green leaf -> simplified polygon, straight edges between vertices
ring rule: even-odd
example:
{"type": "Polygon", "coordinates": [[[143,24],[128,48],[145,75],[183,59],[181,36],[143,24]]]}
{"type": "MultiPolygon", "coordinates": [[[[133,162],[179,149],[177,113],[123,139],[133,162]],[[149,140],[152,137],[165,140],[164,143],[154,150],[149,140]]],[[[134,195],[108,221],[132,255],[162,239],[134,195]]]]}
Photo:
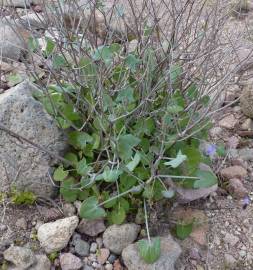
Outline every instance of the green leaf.
{"type": "Polygon", "coordinates": [[[176,235],[179,239],[183,240],[187,238],[191,233],[193,228],[193,222],[186,224],[182,223],[178,223],[176,226],[176,235]]]}
{"type": "Polygon", "coordinates": [[[200,188],[205,188],[210,187],[216,184],[217,184],[217,177],[213,172],[207,171],[203,171],[199,170],[196,172],[196,176],[199,177],[199,180],[196,180],[194,183],[193,187],[197,189],[200,188]]]}
{"type": "Polygon", "coordinates": [[[137,180],[136,178],[132,176],[125,173],[120,176],[120,185],[119,183],[120,192],[128,191],[129,190],[136,184],[137,180]]]}
{"type": "Polygon", "coordinates": [[[184,108],[176,104],[172,105],[171,105],[167,107],[167,112],[170,113],[174,114],[177,113],[184,111],[184,108]]]}
{"type": "Polygon", "coordinates": [[[79,214],[81,218],[90,219],[96,219],[101,218],[106,216],[106,213],[104,209],[98,206],[98,202],[96,197],[92,196],[93,197],[90,197],[82,203],[79,214]]]}
{"type": "Polygon", "coordinates": [[[98,149],[100,144],[100,136],[98,134],[94,133],[92,135],[93,140],[93,144],[92,149],[98,149]]]}
{"type": "Polygon", "coordinates": [[[141,60],[134,55],[132,54],[130,54],[126,57],[125,62],[126,64],[132,72],[135,72],[138,65],[141,61],[141,60]]]}
{"type": "Polygon", "coordinates": [[[111,195],[108,191],[104,191],[102,192],[103,200],[104,202],[109,199],[113,199],[111,200],[106,203],[104,203],[104,208],[110,208],[114,207],[117,203],[118,200],[117,197],[112,194],[111,195]]]}
{"type": "Polygon", "coordinates": [[[74,131],[73,132],[69,132],[68,137],[68,139],[69,143],[77,149],[81,149],[81,150],[85,149],[87,143],[92,143],[93,139],[90,135],[84,132],[74,131]]]}
{"type": "Polygon", "coordinates": [[[113,182],[117,181],[117,180],[122,173],[123,173],[122,170],[117,169],[113,169],[113,170],[108,167],[107,166],[103,173],[103,177],[106,182],[113,182]]]}
{"type": "Polygon", "coordinates": [[[197,86],[193,83],[188,87],[187,91],[187,95],[191,101],[194,101],[198,96],[198,91],[197,86]]]}
{"type": "Polygon", "coordinates": [[[159,259],[161,252],[161,247],[160,238],[153,238],[150,243],[148,240],[139,240],[138,243],[138,248],[140,255],[146,263],[151,264],[152,264],[159,259]]]}
{"type": "Polygon", "coordinates": [[[91,59],[87,57],[82,57],[79,62],[79,67],[84,76],[84,80],[87,81],[88,85],[92,87],[96,83],[97,73],[97,69],[95,63],[93,63],[92,59],[91,59]]]}
{"type": "Polygon", "coordinates": [[[45,53],[47,57],[51,55],[53,53],[55,46],[55,42],[50,38],[46,37],[46,44],[45,53]]]}
{"type": "Polygon", "coordinates": [[[80,181],[81,187],[87,189],[91,188],[95,182],[95,179],[91,177],[83,176],[80,181]]]}
{"type": "Polygon", "coordinates": [[[64,170],[63,166],[59,166],[54,172],[53,177],[55,181],[62,181],[68,176],[69,172],[64,170]]]}
{"type": "Polygon", "coordinates": [[[66,66],[67,64],[67,63],[65,59],[62,55],[54,55],[52,61],[53,68],[58,69],[59,69],[66,66]]]}
{"type": "Polygon", "coordinates": [[[62,129],[66,129],[70,127],[71,126],[71,122],[61,117],[57,117],[54,119],[56,119],[58,126],[62,129]]]}
{"type": "Polygon", "coordinates": [[[104,61],[106,65],[108,65],[112,63],[113,56],[113,52],[111,50],[109,46],[105,46],[103,45],[97,48],[92,56],[93,60],[97,61],[100,60],[104,61]]]}
{"type": "Polygon", "coordinates": [[[130,159],[132,155],[132,151],[133,147],[137,146],[140,142],[140,139],[130,134],[126,134],[128,135],[123,135],[119,136],[118,143],[118,148],[120,157],[124,160],[126,160],[130,159]]]}
{"type": "Polygon", "coordinates": [[[125,209],[121,206],[119,205],[117,205],[115,209],[110,213],[109,218],[112,222],[113,224],[117,224],[119,225],[123,223],[125,221],[126,215],[125,209]]]}
{"type": "Polygon", "coordinates": [[[177,158],[172,159],[171,161],[163,163],[167,166],[171,166],[172,168],[176,168],[184,162],[187,158],[187,156],[182,154],[181,150],[180,149],[176,157],[177,158]]]}
{"type": "Polygon", "coordinates": [[[16,85],[23,81],[24,80],[22,76],[20,74],[16,73],[11,73],[7,75],[6,78],[8,82],[9,86],[11,86],[11,87],[16,85]]]}
{"type": "Polygon", "coordinates": [[[170,68],[170,79],[172,84],[174,84],[179,81],[181,76],[183,72],[182,67],[176,64],[174,65],[170,68]]]}
{"type": "Polygon", "coordinates": [[[76,201],[78,196],[79,190],[77,187],[77,186],[73,177],[71,177],[61,182],[60,193],[67,202],[72,202],[76,201]]]}
{"type": "Polygon", "coordinates": [[[63,157],[74,164],[72,165],[76,165],[78,162],[78,158],[76,154],[70,152],[68,153],[63,157]]]}
{"type": "Polygon", "coordinates": [[[32,52],[36,51],[39,47],[39,43],[37,38],[29,37],[28,40],[28,49],[32,52]]]}
{"type": "Polygon", "coordinates": [[[126,102],[130,103],[135,102],[134,93],[134,89],[130,86],[128,86],[119,91],[118,96],[117,94],[116,102],[124,102],[122,103],[126,102]]]}
{"type": "Polygon", "coordinates": [[[64,105],[61,111],[62,111],[62,113],[67,120],[71,121],[75,121],[80,119],[80,116],[78,112],[77,112],[72,104],[64,104],[64,105]]]}
{"type": "Polygon", "coordinates": [[[136,152],[136,153],[132,161],[127,164],[126,166],[129,171],[134,171],[134,170],[138,165],[141,159],[141,157],[139,153],[140,152],[136,152]]]}
{"type": "Polygon", "coordinates": [[[189,174],[189,175],[193,173],[198,167],[200,162],[201,162],[203,158],[202,155],[197,147],[193,146],[190,146],[186,145],[186,146],[182,148],[182,153],[186,155],[187,156],[187,160],[186,163],[188,168],[189,174]]]}
{"type": "Polygon", "coordinates": [[[84,157],[83,159],[78,162],[76,166],[76,169],[78,174],[83,176],[88,174],[88,173],[91,169],[91,167],[87,165],[86,160],[84,157]]]}

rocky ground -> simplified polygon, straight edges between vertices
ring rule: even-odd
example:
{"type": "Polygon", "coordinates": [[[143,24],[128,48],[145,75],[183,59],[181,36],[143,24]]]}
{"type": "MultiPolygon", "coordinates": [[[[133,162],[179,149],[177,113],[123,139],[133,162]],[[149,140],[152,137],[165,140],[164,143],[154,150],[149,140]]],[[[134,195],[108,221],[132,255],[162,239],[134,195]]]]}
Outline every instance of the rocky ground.
{"type": "MultiPolygon", "coordinates": [[[[160,235],[162,240],[162,253],[160,259],[152,266],[145,264],[138,255],[135,241],[146,236],[142,226],[133,223],[109,226],[102,220],[91,221],[78,219],[79,203],[71,204],[63,202],[59,199],[48,199],[54,194],[57,187],[52,185],[49,172],[56,161],[48,154],[21,142],[19,138],[10,138],[6,133],[1,133],[0,142],[0,174],[1,192],[7,191],[11,184],[15,183],[24,187],[29,186],[30,190],[39,195],[35,204],[28,206],[18,206],[3,198],[0,207],[0,261],[1,269],[73,270],[77,269],[88,270],[96,269],[111,270],[135,269],[144,270],[173,269],[184,270],[253,269],[253,206],[250,202],[253,198],[253,123],[251,119],[253,115],[252,61],[250,57],[246,65],[240,70],[231,86],[223,96],[222,105],[226,108],[220,113],[215,113],[213,121],[214,125],[210,132],[210,142],[214,144],[223,143],[227,148],[226,156],[213,160],[213,168],[219,176],[219,188],[208,192],[208,198],[203,199],[203,194],[199,195],[199,200],[182,205],[158,205],[151,209],[151,235],[160,235]],[[173,230],[177,220],[194,218],[198,221],[190,236],[184,240],[174,238],[173,230]],[[157,209],[163,207],[163,215],[158,214],[157,209]]],[[[24,19],[29,17],[29,25],[33,25],[37,31],[45,27],[35,14],[41,14],[42,5],[39,1],[29,2],[16,0],[11,3],[5,0],[1,11],[2,21],[0,28],[1,55],[9,61],[0,63],[1,80],[0,91],[0,123],[26,138],[47,148],[56,155],[60,155],[65,148],[64,135],[59,131],[38,102],[31,97],[33,86],[27,82],[26,67],[22,59],[29,35],[23,24],[17,24],[18,33],[23,37],[22,42],[11,26],[4,24],[4,17],[15,18],[17,13],[24,19]],[[8,45],[2,42],[8,40],[8,45]]],[[[251,30],[250,26],[253,19],[253,10],[249,10],[241,17],[231,16],[227,26],[228,32],[239,32],[242,37],[242,47],[237,56],[243,59],[253,48],[249,34],[251,30]]]]}

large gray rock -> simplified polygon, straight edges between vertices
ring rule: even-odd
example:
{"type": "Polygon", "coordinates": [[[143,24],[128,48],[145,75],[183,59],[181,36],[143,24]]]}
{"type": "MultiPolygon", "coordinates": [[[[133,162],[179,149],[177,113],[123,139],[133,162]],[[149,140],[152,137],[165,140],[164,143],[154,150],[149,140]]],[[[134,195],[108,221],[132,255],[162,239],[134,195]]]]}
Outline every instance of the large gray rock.
{"type": "Polygon", "coordinates": [[[46,253],[51,253],[57,251],[59,251],[66,247],[78,224],[79,220],[77,216],[73,216],[67,218],[56,220],[58,221],[42,224],[38,229],[38,240],[40,241],[41,247],[45,249],[46,253]]]}
{"type": "Polygon", "coordinates": [[[28,32],[25,30],[17,26],[9,24],[9,25],[2,23],[0,23],[0,48],[1,54],[0,58],[4,60],[15,60],[15,61],[19,60],[20,57],[23,51],[24,53],[26,49],[26,43],[29,36],[28,32]]]}
{"type": "Polygon", "coordinates": [[[117,254],[121,254],[122,250],[127,246],[135,241],[140,231],[140,226],[133,223],[128,223],[130,224],[117,225],[113,225],[107,228],[105,231],[103,235],[103,240],[104,246],[114,253],[117,254]]]}
{"type": "Polygon", "coordinates": [[[182,252],[180,246],[170,237],[162,237],[161,240],[161,253],[160,257],[155,263],[151,264],[146,264],[140,256],[139,253],[137,243],[132,244],[128,246],[123,250],[122,255],[123,260],[128,270],[174,270],[174,266],[176,261],[182,252]]]}
{"type": "Polygon", "coordinates": [[[26,269],[32,265],[36,262],[36,258],[33,252],[28,248],[15,246],[11,246],[6,250],[4,252],[4,259],[11,262],[19,269],[26,269]]]}
{"type": "MultiPolygon", "coordinates": [[[[10,130],[51,151],[56,154],[61,155],[66,146],[64,134],[59,130],[54,121],[44,110],[42,105],[32,97],[32,93],[36,88],[28,82],[24,82],[0,95],[0,123],[10,130]]],[[[31,191],[38,195],[46,197],[54,195],[55,189],[48,175],[51,166],[56,165],[56,160],[52,159],[49,155],[36,148],[13,137],[0,129],[0,191],[4,192],[9,191],[13,185],[18,189],[31,191]]]]}

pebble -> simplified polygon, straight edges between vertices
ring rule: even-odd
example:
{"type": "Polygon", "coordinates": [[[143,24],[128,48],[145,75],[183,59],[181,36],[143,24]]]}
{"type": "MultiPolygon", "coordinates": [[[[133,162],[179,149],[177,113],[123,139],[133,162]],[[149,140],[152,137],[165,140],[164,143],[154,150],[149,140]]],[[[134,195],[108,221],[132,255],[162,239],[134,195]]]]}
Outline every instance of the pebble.
{"type": "Polygon", "coordinates": [[[136,239],[139,233],[141,228],[140,226],[133,223],[127,223],[129,224],[117,225],[113,225],[108,227],[105,231],[103,235],[103,240],[104,246],[110,250],[112,252],[116,254],[121,254],[122,250],[130,244],[134,242],[136,239]]]}
{"type": "Polygon", "coordinates": [[[113,265],[111,264],[106,264],[105,269],[106,270],[113,270],[113,265]]]}
{"type": "Polygon", "coordinates": [[[74,246],[75,253],[81,256],[85,256],[89,255],[90,246],[89,243],[83,240],[79,239],[77,239],[74,244],[75,248],[74,246]]]}
{"type": "Polygon", "coordinates": [[[233,256],[229,254],[225,254],[224,256],[225,264],[227,267],[234,267],[236,264],[236,260],[233,256]]]}
{"type": "Polygon", "coordinates": [[[113,254],[110,254],[109,258],[108,256],[108,260],[110,263],[114,263],[114,262],[117,258],[117,256],[113,254]]]}
{"type": "Polygon", "coordinates": [[[86,265],[81,269],[84,270],[94,270],[94,268],[88,265],[86,265]]]}
{"type": "Polygon", "coordinates": [[[247,175],[247,171],[244,167],[240,166],[235,165],[237,166],[232,166],[225,168],[220,171],[221,176],[225,178],[226,179],[238,178],[241,179],[246,177],[247,175]]]}
{"type": "Polygon", "coordinates": [[[76,270],[80,269],[83,265],[82,261],[76,256],[70,253],[64,253],[60,255],[60,261],[61,269],[64,270],[76,270]]]}
{"type": "Polygon", "coordinates": [[[231,195],[232,194],[235,198],[239,199],[243,199],[248,193],[248,191],[244,186],[243,184],[239,179],[235,178],[234,178],[229,180],[229,184],[227,188],[227,189],[231,195]]]}
{"type": "Polygon", "coordinates": [[[226,233],[224,238],[224,242],[230,245],[230,246],[234,246],[238,243],[239,239],[238,237],[232,234],[228,233],[226,233]]]}
{"type": "Polygon", "coordinates": [[[65,217],[70,217],[75,215],[76,213],[76,209],[74,205],[70,203],[65,203],[63,206],[63,213],[65,217]]]}
{"type": "Polygon", "coordinates": [[[96,242],[98,246],[98,248],[102,248],[103,246],[103,240],[100,236],[99,238],[96,238],[96,242]]]}
{"type": "Polygon", "coordinates": [[[91,253],[95,253],[97,249],[98,246],[97,243],[93,242],[90,247],[90,251],[91,253]]]}
{"type": "Polygon", "coordinates": [[[240,257],[245,257],[247,253],[245,250],[240,250],[239,253],[240,257]]]}
{"type": "Polygon", "coordinates": [[[15,226],[20,229],[25,230],[27,229],[27,222],[25,218],[21,218],[17,220],[15,226]]]}
{"type": "Polygon", "coordinates": [[[105,228],[104,220],[103,219],[99,219],[93,220],[82,219],[78,226],[77,231],[81,233],[81,234],[85,234],[92,237],[96,236],[101,233],[105,231],[106,227],[105,228]]]}
{"type": "Polygon", "coordinates": [[[237,120],[233,114],[231,114],[225,117],[221,120],[219,122],[219,126],[227,129],[231,129],[235,128],[236,123],[237,125],[237,120]]]}
{"type": "Polygon", "coordinates": [[[101,248],[98,252],[98,254],[97,259],[99,263],[103,265],[104,264],[105,264],[110,254],[110,253],[109,249],[103,248],[101,248]]]}

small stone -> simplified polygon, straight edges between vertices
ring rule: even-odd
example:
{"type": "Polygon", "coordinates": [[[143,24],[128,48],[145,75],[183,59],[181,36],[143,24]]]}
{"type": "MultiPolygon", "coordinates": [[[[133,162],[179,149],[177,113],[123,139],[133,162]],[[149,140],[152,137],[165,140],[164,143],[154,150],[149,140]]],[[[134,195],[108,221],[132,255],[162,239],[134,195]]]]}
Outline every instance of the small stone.
{"type": "Polygon", "coordinates": [[[101,267],[101,265],[99,263],[95,262],[92,263],[93,268],[98,269],[102,268],[101,267]]]}
{"type": "Polygon", "coordinates": [[[74,205],[70,203],[65,203],[63,206],[63,212],[65,217],[70,217],[75,215],[76,213],[76,209],[74,205]]]}
{"type": "Polygon", "coordinates": [[[92,220],[82,219],[78,226],[77,231],[82,234],[85,234],[92,237],[96,236],[100,233],[104,232],[106,228],[104,224],[104,220],[102,219],[92,220]]]}
{"type": "Polygon", "coordinates": [[[46,223],[39,227],[38,232],[38,240],[40,241],[41,247],[45,249],[46,253],[50,253],[61,250],[65,247],[66,247],[72,235],[78,224],[79,220],[77,216],[72,216],[74,217],[63,218],[65,219],[60,219],[54,222],[46,223]]]}
{"type": "Polygon", "coordinates": [[[101,237],[97,237],[99,238],[96,238],[96,242],[98,246],[98,248],[102,248],[103,246],[103,239],[101,237]]]}
{"type": "Polygon", "coordinates": [[[242,182],[238,179],[234,178],[229,180],[229,185],[227,187],[227,191],[228,189],[229,193],[233,195],[233,197],[237,198],[238,199],[242,199],[248,194],[248,190],[244,187],[242,182]]]}
{"type": "Polygon", "coordinates": [[[111,253],[108,259],[108,260],[112,265],[117,258],[116,255],[112,254],[111,253]]]}
{"type": "Polygon", "coordinates": [[[97,243],[93,242],[90,247],[90,251],[91,253],[95,253],[97,249],[97,245],[98,247],[97,243]]]}
{"type": "Polygon", "coordinates": [[[90,246],[89,243],[83,240],[79,239],[77,239],[74,244],[75,248],[75,253],[81,256],[85,256],[89,255],[90,246]]]}
{"type": "Polygon", "coordinates": [[[94,270],[94,268],[88,265],[86,265],[81,269],[84,270],[94,270]]]}
{"type": "Polygon", "coordinates": [[[127,223],[129,224],[117,225],[113,225],[107,228],[103,235],[103,242],[106,248],[107,248],[111,251],[116,254],[121,254],[122,250],[130,244],[134,242],[137,237],[139,233],[141,228],[140,226],[133,223],[127,223]]]}
{"type": "Polygon", "coordinates": [[[29,270],[50,270],[51,268],[51,263],[47,256],[45,255],[36,255],[36,257],[37,263],[29,268],[29,270]]]}
{"type": "Polygon", "coordinates": [[[210,136],[213,138],[219,138],[217,137],[222,136],[223,130],[221,127],[213,127],[209,132],[210,136]]]}
{"type": "Polygon", "coordinates": [[[103,248],[102,248],[98,251],[98,255],[97,258],[99,263],[103,265],[104,264],[105,264],[110,254],[110,253],[109,249],[103,248]]]}
{"type": "Polygon", "coordinates": [[[75,242],[76,241],[81,239],[81,235],[75,232],[72,237],[72,242],[73,246],[75,242]]]}
{"type": "Polygon", "coordinates": [[[32,265],[36,262],[36,258],[34,254],[31,249],[23,247],[14,246],[10,246],[7,250],[4,251],[4,259],[13,263],[17,268],[26,269],[32,265]]]}
{"type": "Polygon", "coordinates": [[[238,237],[229,233],[226,233],[224,238],[224,242],[230,245],[230,246],[234,246],[238,243],[239,239],[238,237]]]}
{"type": "Polygon", "coordinates": [[[157,261],[156,261],[152,264],[148,264],[144,262],[142,258],[140,256],[137,243],[131,244],[129,245],[123,250],[122,255],[123,260],[128,270],[153,270],[155,269],[170,270],[174,269],[174,266],[176,262],[182,251],[179,245],[169,236],[170,237],[160,237],[161,241],[161,254],[157,261]]]}
{"type": "Polygon", "coordinates": [[[233,114],[231,114],[225,117],[221,120],[219,122],[219,126],[227,129],[234,129],[236,124],[237,124],[237,120],[233,114]]]}
{"type": "Polygon", "coordinates": [[[113,269],[116,270],[123,270],[123,266],[121,264],[119,259],[118,259],[114,262],[113,267],[113,269]]]}
{"type": "Polygon", "coordinates": [[[105,266],[105,270],[113,270],[113,265],[111,264],[106,264],[105,266]]]}
{"type": "Polygon", "coordinates": [[[17,220],[15,226],[20,229],[25,230],[27,229],[27,222],[25,218],[21,218],[17,220]]]}
{"type": "Polygon", "coordinates": [[[247,170],[241,166],[232,166],[225,168],[220,171],[221,176],[225,178],[226,179],[239,178],[241,179],[246,177],[247,175],[247,170]]]}
{"type": "Polygon", "coordinates": [[[249,131],[253,130],[253,123],[252,119],[248,118],[249,119],[246,119],[243,123],[241,127],[243,130],[248,130],[249,131]]]}
{"type": "Polygon", "coordinates": [[[247,254],[248,253],[244,250],[240,250],[239,253],[240,257],[244,258],[247,254]]]}
{"type": "Polygon", "coordinates": [[[245,161],[252,161],[253,159],[253,149],[251,148],[243,148],[238,151],[238,156],[245,161]]]}
{"type": "Polygon", "coordinates": [[[83,265],[82,261],[77,257],[74,255],[70,253],[62,253],[60,257],[60,261],[61,269],[64,270],[76,270],[80,269],[83,265]]]}

